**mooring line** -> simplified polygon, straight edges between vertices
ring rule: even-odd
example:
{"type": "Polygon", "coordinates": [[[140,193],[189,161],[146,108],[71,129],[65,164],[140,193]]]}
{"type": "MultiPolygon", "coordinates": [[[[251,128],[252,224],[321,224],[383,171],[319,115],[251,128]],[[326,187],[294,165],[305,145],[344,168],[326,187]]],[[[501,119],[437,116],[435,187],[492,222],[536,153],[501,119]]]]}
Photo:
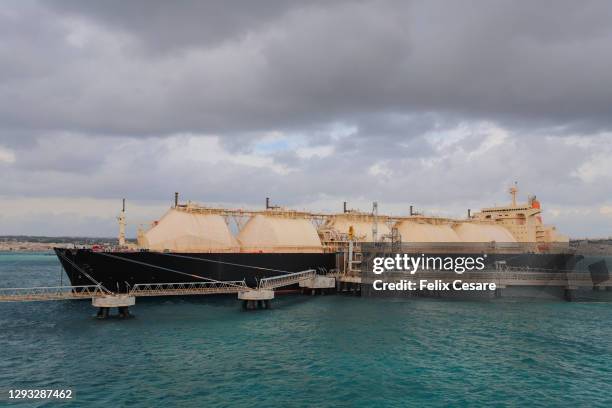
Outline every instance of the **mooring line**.
{"type": "Polygon", "coordinates": [[[112,293],[111,292],[99,282],[97,281],[86,272],[74,262],[71,260],[65,255],[59,251],[56,251],[57,255],[58,254],[71,265],[81,273],[83,274],[94,283],[108,293],[112,293]]]}
{"type": "MultiPolygon", "coordinates": [[[[227,281],[221,281],[193,274],[191,274],[179,271],[164,267],[151,264],[144,262],[131,259],[102,252],[95,252],[97,254],[117,259],[138,264],[149,267],[167,271],[204,280],[206,281],[220,283],[224,283],[227,281]]],[[[227,284],[233,286],[238,286],[240,285],[227,284]]]]}

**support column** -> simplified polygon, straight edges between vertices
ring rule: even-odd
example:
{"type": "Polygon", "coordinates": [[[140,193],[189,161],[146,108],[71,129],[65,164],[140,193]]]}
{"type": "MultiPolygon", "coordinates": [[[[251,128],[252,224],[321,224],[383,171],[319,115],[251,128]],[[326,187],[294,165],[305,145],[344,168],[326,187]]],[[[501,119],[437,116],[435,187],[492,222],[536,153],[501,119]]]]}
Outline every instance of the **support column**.
{"type": "Polygon", "coordinates": [[[120,306],[122,307],[118,307],[119,317],[123,318],[127,318],[132,317],[127,306],[120,306]]]}
{"type": "Polygon", "coordinates": [[[109,312],[110,308],[106,307],[99,307],[98,310],[96,317],[99,319],[105,319],[109,317],[109,312]]]}

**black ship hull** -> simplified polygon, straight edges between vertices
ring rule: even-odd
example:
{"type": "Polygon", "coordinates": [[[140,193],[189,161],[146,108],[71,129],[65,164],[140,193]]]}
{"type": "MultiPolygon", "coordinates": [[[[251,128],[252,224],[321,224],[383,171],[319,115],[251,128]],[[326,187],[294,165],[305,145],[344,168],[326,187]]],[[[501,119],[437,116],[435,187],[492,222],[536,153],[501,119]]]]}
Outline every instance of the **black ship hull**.
{"type": "Polygon", "coordinates": [[[321,272],[335,268],[336,255],[332,253],[165,253],[141,251],[123,252],[94,251],[90,249],[74,249],[54,248],[56,253],[72,285],[76,286],[100,283],[109,290],[115,292],[124,292],[135,284],[193,282],[200,282],[210,279],[221,281],[245,281],[251,287],[256,286],[259,279],[281,275],[288,272],[297,272],[309,269],[314,269],[321,272]]]}
{"type": "MultiPolygon", "coordinates": [[[[200,282],[207,280],[228,281],[245,281],[248,286],[255,287],[260,279],[284,274],[288,272],[296,272],[312,269],[323,272],[341,268],[342,255],[333,253],[183,253],[136,251],[129,252],[113,251],[95,251],[91,249],[75,249],[55,248],[56,253],[72,285],[79,286],[99,283],[112,292],[125,292],[130,287],[136,284],[200,282]]],[[[582,258],[569,254],[490,254],[486,262],[488,270],[495,269],[493,265],[499,261],[510,267],[526,267],[553,271],[573,269],[576,261],[582,258]]]]}

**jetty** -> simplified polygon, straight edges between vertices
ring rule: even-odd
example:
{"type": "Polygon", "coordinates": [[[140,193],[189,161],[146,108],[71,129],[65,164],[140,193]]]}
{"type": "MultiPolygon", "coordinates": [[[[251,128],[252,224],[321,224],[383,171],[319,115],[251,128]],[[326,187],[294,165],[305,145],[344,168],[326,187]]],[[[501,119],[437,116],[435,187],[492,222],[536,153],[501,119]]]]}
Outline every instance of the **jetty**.
{"type": "Polygon", "coordinates": [[[147,283],[133,285],[124,293],[112,292],[99,283],[95,285],[18,288],[0,288],[0,302],[22,302],[91,299],[93,306],[98,308],[98,318],[107,318],[111,308],[117,308],[121,317],[129,317],[129,307],[134,305],[137,297],[187,296],[202,295],[237,294],[237,298],[242,301],[243,308],[247,310],[264,309],[270,308],[276,289],[297,284],[304,288],[318,289],[335,287],[335,279],[318,275],[315,270],[311,269],[293,273],[289,273],[267,278],[261,279],[257,287],[248,287],[245,281],[228,281],[210,280],[199,282],[147,283]]]}

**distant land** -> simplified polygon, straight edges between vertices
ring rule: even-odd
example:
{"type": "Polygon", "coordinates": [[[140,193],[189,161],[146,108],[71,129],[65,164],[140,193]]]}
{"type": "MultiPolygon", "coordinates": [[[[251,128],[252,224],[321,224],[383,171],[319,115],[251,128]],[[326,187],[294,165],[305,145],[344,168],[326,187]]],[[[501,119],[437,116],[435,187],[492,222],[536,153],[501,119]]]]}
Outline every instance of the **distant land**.
{"type": "MultiPolygon", "coordinates": [[[[5,236],[0,236],[0,251],[7,252],[34,252],[49,251],[56,247],[67,247],[91,245],[95,244],[108,245],[112,246],[118,244],[117,238],[99,237],[76,237],[64,236],[58,237],[36,236],[22,236],[9,235],[5,236]]],[[[128,240],[128,242],[135,242],[135,240],[128,240]]]]}

